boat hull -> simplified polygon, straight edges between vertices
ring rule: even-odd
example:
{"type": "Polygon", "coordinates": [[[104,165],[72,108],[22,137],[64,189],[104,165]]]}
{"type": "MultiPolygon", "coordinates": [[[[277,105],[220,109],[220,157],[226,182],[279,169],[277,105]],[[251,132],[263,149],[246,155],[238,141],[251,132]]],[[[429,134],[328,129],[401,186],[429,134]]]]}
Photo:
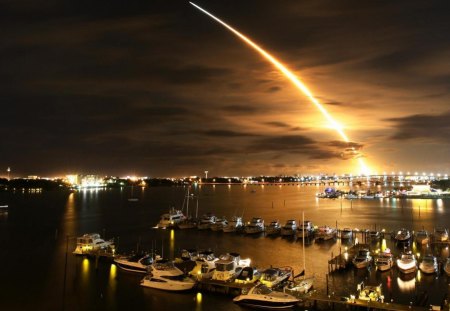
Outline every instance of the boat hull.
{"type": "Polygon", "coordinates": [[[195,282],[194,281],[190,282],[169,282],[153,281],[145,279],[141,282],[141,286],[168,291],[187,291],[191,289],[195,286],[195,282]]]}

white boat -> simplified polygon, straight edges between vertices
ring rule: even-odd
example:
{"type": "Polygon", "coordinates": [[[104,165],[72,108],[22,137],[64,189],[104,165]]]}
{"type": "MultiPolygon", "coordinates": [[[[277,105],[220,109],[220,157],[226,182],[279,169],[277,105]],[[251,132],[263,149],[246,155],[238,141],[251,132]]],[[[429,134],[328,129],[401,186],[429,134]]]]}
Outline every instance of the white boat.
{"type": "Polygon", "coordinates": [[[243,290],[242,294],[234,298],[233,301],[237,304],[242,305],[247,307],[263,309],[287,309],[292,308],[298,304],[299,299],[291,295],[281,292],[277,292],[272,290],[263,284],[259,284],[249,289],[248,292],[243,290]]]}
{"type": "Polygon", "coordinates": [[[172,207],[169,211],[169,213],[166,213],[162,215],[160,220],[158,224],[157,225],[158,228],[166,229],[167,228],[174,228],[178,226],[178,224],[186,220],[186,218],[184,214],[183,214],[181,210],[178,210],[172,207]]]}
{"type": "Polygon", "coordinates": [[[420,264],[419,263],[419,268],[423,273],[430,274],[436,273],[438,270],[438,266],[436,257],[431,255],[428,255],[424,256],[420,264]]]}
{"type": "Polygon", "coordinates": [[[139,254],[123,255],[119,255],[114,258],[114,263],[120,268],[127,271],[141,273],[147,273],[149,267],[153,262],[153,257],[149,254],[137,253],[139,254]]]}
{"type": "Polygon", "coordinates": [[[241,231],[244,227],[243,220],[242,222],[242,217],[236,216],[234,216],[227,224],[223,226],[222,230],[226,233],[241,231]]]}
{"type": "Polygon", "coordinates": [[[223,231],[223,227],[227,225],[228,223],[228,222],[224,217],[222,218],[217,218],[214,224],[211,224],[210,228],[211,230],[216,232],[219,231],[223,231]]]}
{"type": "Polygon", "coordinates": [[[434,240],[437,242],[444,242],[448,241],[449,238],[448,231],[447,229],[440,227],[439,227],[435,229],[434,236],[434,240]]]}
{"type": "Polygon", "coordinates": [[[303,237],[307,238],[313,236],[314,232],[314,228],[312,222],[308,220],[306,220],[299,224],[298,228],[297,226],[296,237],[299,238],[303,238],[303,237]]]}
{"type": "Polygon", "coordinates": [[[271,222],[267,227],[266,225],[265,232],[266,236],[275,235],[279,234],[281,231],[281,226],[278,220],[273,220],[275,221],[271,221],[271,222]]]}
{"type": "Polygon", "coordinates": [[[296,278],[295,277],[293,281],[288,281],[288,283],[284,288],[285,291],[289,293],[296,294],[304,294],[310,291],[313,286],[315,278],[314,276],[310,276],[312,277],[300,278],[296,278]]]}
{"type": "Polygon", "coordinates": [[[199,252],[197,257],[195,261],[196,265],[190,273],[193,277],[200,281],[200,280],[205,279],[211,279],[214,271],[215,271],[216,267],[215,263],[220,259],[216,257],[212,251],[201,251],[203,252],[199,252]]]}
{"type": "Polygon", "coordinates": [[[77,242],[75,250],[74,249],[73,254],[79,255],[88,254],[97,251],[111,249],[114,253],[114,241],[112,240],[106,241],[100,237],[99,233],[92,233],[88,234],[85,234],[81,237],[77,237],[77,242]]]}
{"type": "Polygon", "coordinates": [[[281,268],[269,268],[265,270],[261,273],[260,282],[270,288],[273,288],[281,284],[286,281],[291,277],[292,277],[292,268],[288,267],[283,267],[281,268]]]}
{"type": "Polygon", "coordinates": [[[444,266],[444,270],[448,277],[449,275],[450,277],[450,258],[447,258],[446,262],[444,266]]]}
{"type": "Polygon", "coordinates": [[[422,245],[430,243],[428,242],[430,241],[428,232],[425,230],[418,230],[415,235],[415,239],[417,243],[422,245]]]}
{"type": "Polygon", "coordinates": [[[329,227],[325,225],[326,226],[323,226],[319,227],[316,233],[316,239],[321,240],[329,240],[335,238],[336,238],[337,232],[338,231],[334,228],[329,227]]]}
{"type": "Polygon", "coordinates": [[[242,268],[250,266],[250,259],[246,259],[244,260],[240,259],[240,255],[236,253],[227,253],[229,254],[221,255],[215,263],[216,268],[213,273],[212,278],[213,280],[224,281],[232,281],[236,276],[242,269],[242,268]]]}
{"type": "Polygon", "coordinates": [[[195,281],[191,278],[186,276],[183,272],[174,266],[173,262],[165,259],[161,259],[153,262],[150,266],[150,273],[144,277],[141,281],[140,285],[146,287],[170,291],[183,291],[192,289],[195,285],[195,281]]]}
{"type": "Polygon", "coordinates": [[[353,230],[350,228],[345,228],[341,230],[341,239],[348,239],[346,240],[352,239],[353,235],[353,230]]]}
{"type": "Polygon", "coordinates": [[[385,251],[378,256],[375,260],[375,265],[377,270],[383,272],[391,269],[394,263],[393,258],[393,256],[390,250],[391,249],[386,249],[385,251]]]}
{"type": "Polygon", "coordinates": [[[374,242],[378,240],[379,240],[380,236],[380,233],[378,231],[372,230],[368,232],[368,234],[370,241],[374,242]]]}
{"type": "Polygon", "coordinates": [[[414,273],[416,272],[417,268],[417,263],[414,255],[409,252],[407,253],[403,253],[399,259],[397,259],[397,266],[400,272],[405,274],[414,273]]]}
{"type": "Polygon", "coordinates": [[[297,225],[296,221],[291,219],[292,220],[287,220],[286,224],[285,225],[281,227],[281,235],[284,236],[294,236],[296,232],[297,226],[297,225]]]}
{"type": "Polygon", "coordinates": [[[345,198],[350,200],[357,199],[359,198],[358,194],[355,192],[349,192],[345,197],[345,198]]]}
{"type": "Polygon", "coordinates": [[[409,242],[411,237],[409,230],[403,228],[399,230],[395,236],[395,238],[396,242],[403,243],[409,242]]]}
{"type": "Polygon", "coordinates": [[[358,252],[358,253],[352,261],[352,262],[355,266],[355,267],[359,269],[368,267],[371,264],[372,258],[370,255],[370,254],[369,250],[365,249],[360,249],[358,252]]]}
{"type": "Polygon", "coordinates": [[[252,267],[244,267],[237,275],[235,279],[234,278],[235,283],[242,284],[251,284],[256,282],[260,280],[261,274],[256,268],[252,267]]]}
{"type": "Polygon", "coordinates": [[[210,213],[206,214],[204,214],[201,218],[197,226],[197,229],[202,230],[210,229],[211,225],[215,223],[217,218],[216,217],[216,216],[210,213]]]}
{"type": "Polygon", "coordinates": [[[265,228],[264,225],[264,221],[263,219],[258,217],[253,217],[249,224],[245,226],[244,231],[247,234],[254,234],[264,232],[265,228]]]}

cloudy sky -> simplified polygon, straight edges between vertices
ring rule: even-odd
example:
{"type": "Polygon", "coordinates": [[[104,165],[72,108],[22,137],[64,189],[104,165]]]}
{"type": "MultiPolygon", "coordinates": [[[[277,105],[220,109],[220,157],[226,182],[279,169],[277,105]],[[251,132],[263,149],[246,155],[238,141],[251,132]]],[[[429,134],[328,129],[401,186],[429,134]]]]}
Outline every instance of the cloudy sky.
{"type": "Polygon", "coordinates": [[[288,0],[284,1],[200,0],[196,3],[243,32],[280,60],[298,76],[344,129],[351,142],[345,143],[312,103],[267,61],[223,27],[184,1],[144,1],[84,0],[74,1],[2,0],[0,4],[0,24],[2,35],[0,46],[0,88],[1,114],[0,175],[6,175],[6,168],[10,166],[14,175],[50,175],[76,172],[119,175],[179,176],[200,175],[207,169],[210,176],[360,172],[356,157],[361,157],[373,172],[409,171],[450,173],[450,16],[446,1],[380,1],[288,0]]]}

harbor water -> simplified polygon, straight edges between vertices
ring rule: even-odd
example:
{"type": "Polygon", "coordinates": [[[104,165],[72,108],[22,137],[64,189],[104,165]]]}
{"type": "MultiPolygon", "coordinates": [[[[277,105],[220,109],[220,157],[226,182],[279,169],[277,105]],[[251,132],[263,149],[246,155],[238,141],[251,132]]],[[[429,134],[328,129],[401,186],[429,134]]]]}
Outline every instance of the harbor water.
{"type": "MultiPolygon", "coordinates": [[[[381,273],[373,269],[349,269],[332,273],[328,276],[328,259],[354,244],[354,239],[343,243],[338,239],[321,242],[309,241],[305,246],[305,267],[301,239],[216,232],[195,229],[175,230],[154,229],[161,215],[172,207],[181,208],[186,194],[186,187],[134,188],[133,195],[138,201],[129,201],[131,189],[103,189],[72,192],[0,192],[0,205],[9,204],[9,212],[0,216],[0,310],[160,310],[170,308],[189,310],[241,310],[232,301],[232,297],[222,294],[193,291],[182,293],[172,293],[142,287],[138,284],[142,276],[119,270],[110,260],[96,260],[73,255],[76,237],[88,233],[97,232],[108,239],[115,238],[118,253],[129,253],[138,249],[157,252],[167,258],[178,258],[182,249],[193,248],[200,250],[212,249],[216,256],[229,252],[237,252],[244,258],[250,258],[253,266],[260,268],[291,266],[297,274],[305,268],[306,275],[315,275],[314,289],[320,293],[342,297],[356,294],[356,284],[381,285],[386,300],[409,305],[440,305],[446,297],[449,281],[444,273],[428,275],[419,272],[406,278],[400,275],[395,267],[390,271],[381,273]]],[[[323,186],[288,185],[204,185],[191,187],[192,197],[189,201],[189,214],[195,215],[198,198],[198,215],[212,213],[220,217],[242,216],[246,222],[253,217],[262,217],[267,224],[278,219],[282,225],[289,219],[302,220],[302,214],[315,225],[343,228],[395,231],[404,228],[417,231],[423,228],[431,232],[437,227],[450,227],[450,199],[373,199],[369,200],[319,199],[314,194],[323,191],[323,186]]],[[[411,250],[420,256],[432,253],[442,261],[449,256],[447,244],[422,246],[411,243],[411,250]]],[[[388,246],[396,256],[403,250],[387,234],[385,239],[370,244],[371,253],[388,246]]],[[[351,189],[342,186],[341,190],[351,189]]]]}

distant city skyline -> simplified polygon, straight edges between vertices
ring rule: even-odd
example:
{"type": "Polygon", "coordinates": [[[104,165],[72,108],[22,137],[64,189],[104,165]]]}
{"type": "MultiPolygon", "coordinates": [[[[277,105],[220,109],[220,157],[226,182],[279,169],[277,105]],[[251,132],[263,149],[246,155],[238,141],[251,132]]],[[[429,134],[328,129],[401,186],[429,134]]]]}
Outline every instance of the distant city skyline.
{"type": "Polygon", "coordinates": [[[410,172],[444,174],[450,173],[450,80],[450,23],[444,1],[409,1],[366,3],[358,1],[339,3],[329,0],[314,2],[292,1],[194,1],[238,29],[279,59],[300,78],[348,134],[351,143],[344,142],[304,95],[259,55],[185,1],[125,3],[121,1],[79,1],[70,4],[51,1],[11,1],[3,5],[1,22],[4,35],[0,73],[0,91],[2,103],[0,158],[1,176],[7,176],[7,167],[11,168],[11,176],[60,176],[77,172],[116,176],[143,175],[156,177],[202,175],[208,170],[208,176],[239,176],[360,173],[355,156],[362,155],[373,173],[410,172]]]}

